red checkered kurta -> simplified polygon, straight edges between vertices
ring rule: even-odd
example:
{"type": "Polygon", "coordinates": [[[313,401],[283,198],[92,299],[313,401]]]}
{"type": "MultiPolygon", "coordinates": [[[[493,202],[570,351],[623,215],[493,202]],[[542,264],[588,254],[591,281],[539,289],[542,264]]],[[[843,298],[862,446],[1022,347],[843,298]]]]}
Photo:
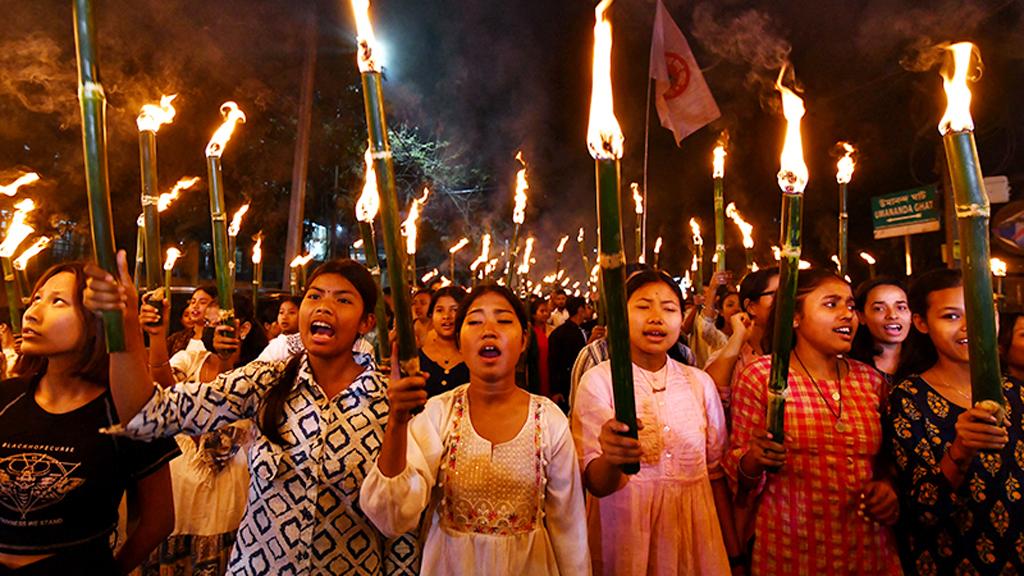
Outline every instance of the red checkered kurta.
{"type": "MultiPolygon", "coordinates": [[[[753,555],[753,573],[759,575],[826,574],[900,574],[899,563],[890,529],[879,527],[857,515],[861,488],[873,478],[874,460],[882,441],[879,394],[885,382],[877,372],[864,364],[849,360],[850,370],[842,382],[843,418],[849,428],[844,434],[835,430],[836,420],[808,377],[791,367],[785,415],[785,431],[789,438],[786,466],[778,473],[767,475],[761,493],[755,523],[755,545],[753,555]]],[[[765,427],[767,386],[772,358],[766,355],[755,360],[742,371],[734,389],[732,409],[733,427],[729,452],[724,463],[727,474],[736,482],[738,461],[747,449],[752,430],[765,427]]],[[[837,390],[836,382],[819,382],[822,394],[829,398],[837,390]]]]}

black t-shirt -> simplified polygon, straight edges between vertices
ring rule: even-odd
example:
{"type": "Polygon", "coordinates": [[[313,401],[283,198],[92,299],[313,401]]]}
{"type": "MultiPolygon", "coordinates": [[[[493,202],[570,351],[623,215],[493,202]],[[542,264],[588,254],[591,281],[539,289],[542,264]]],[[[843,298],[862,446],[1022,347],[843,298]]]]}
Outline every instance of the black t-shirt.
{"type": "Polygon", "coordinates": [[[117,525],[119,503],[126,488],[155,471],[179,453],[176,442],[169,438],[147,443],[101,434],[99,429],[117,423],[116,411],[109,391],[76,410],[63,414],[52,414],[42,410],[33,397],[38,379],[21,378],[0,382],[0,552],[27,555],[55,553],[99,538],[108,538],[117,525]]]}

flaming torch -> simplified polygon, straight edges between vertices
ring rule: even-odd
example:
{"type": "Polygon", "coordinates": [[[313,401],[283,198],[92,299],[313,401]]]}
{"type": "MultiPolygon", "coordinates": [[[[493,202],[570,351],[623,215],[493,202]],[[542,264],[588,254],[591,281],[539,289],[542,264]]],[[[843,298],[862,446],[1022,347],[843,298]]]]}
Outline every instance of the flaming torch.
{"type": "Polygon", "coordinates": [[[480,269],[486,273],[486,268],[490,255],[490,251],[491,237],[490,233],[486,233],[482,238],[481,245],[481,252],[477,259],[472,262],[469,269],[474,273],[474,284],[477,279],[477,270],[480,269]]]}
{"type": "Polygon", "coordinates": [[[15,196],[21,187],[39,182],[40,178],[38,174],[34,172],[29,172],[22,175],[9,184],[5,185],[0,185],[0,193],[10,197],[15,196]]]}
{"type": "MultiPolygon", "coordinates": [[[[79,88],[78,93],[82,118],[83,148],[87,193],[88,197],[94,258],[100,267],[116,277],[115,241],[110,204],[105,111],[106,101],[104,89],[100,81],[95,41],[95,28],[91,0],[73,0],[73,19],[75,23],[75,33],[79,88]]],[[[107,311],[102,314],[107,352],[122,352],[125,347],[123,320],[121,311],[107,311]]]]}
{"type": "Polygon", "coordinates": [[[450,260],[450,275],[453,282],[455,279],[455,257],[456,253],[466,246],[469,242],[468,238],[462,237],[456,244],[449,248],[450,260]]]}
{"type": "Polygon", "coordinates": [[[555,274],[556,278],[561,275],[562,269],[562,256],[566,244],[569,239],[569,235],[564,235],[560,240],[558,245],[556,249],[556,267],[555,274]]]}
{"type": "Polygon", "coordinates": [[[744,220],[733,202],[730,202],[726,208],[726,214],[740,230],[742,235],[746,258],[746,263],[747,273],[752,272],[754,267],[753,250],[754,246],[753,233],[753,226],[744,220]]]}
{"type": "Polygon", "coordinates": [[[379,49],[369,15],[369,0],[351,0],[357,26],[358,64],[361,73],[363,94],[370,147],[374,162],[381,203],[381,222],[387,259],[398,344],[398,358],[401,371],[406,375],[419,373],[419,360],[411,310],[410,295],[404,272],[403,259],[398,229],[397,200],[392,156],[388,139],[382,85],[382,65],[377,59],[379,49]]]}
{"type": "Polygon", "coordinates": [[[583,265],[584,273],[591,268],[585,245],[584,228],[580,227],[577,238],[577,241],[583,265]]]}
{"type": "Polygon", "coordinates": [[[175,247],[171,247],[166,250],[166,258],[163,265],[164,275],[164,287],[166,298],[170,301],[171,295],[170,286],[171,288],[173,269],[176,263],[176,262],[182,255],[179,249],[175,247]]]}
{"type": "Polygon", "coordinates": [[[526,173],[527,167],[520,150],[516,156],[516,160],[521,164],[521,168],[517,171],[516,180],[516,188],[514,200],[513,223],[513,233],[511,245],[511,252],[508,260],[509,264],[507,272],[506,283],[510,289],[515,290],[516,272],[516,263],[519,253],[519,236],[521,226],[525,220],[525,212],[529,187],[526,173]]]}
{"type": "Polygon", "coordinates": [[[716,252],[715,272],[724,272],[726,268],[726,258],[724,211],[724,171],[726,152],[726,144],[728,140],[728,132],[723,132],[713,152],[714,203],[716,252]]]}
{"type": "MultiPolygon", "coordinates": [[[[601,272],[600,285],[606,317],[616,420],[629,426],[628,437],[637,438],[636,412],[625,291],[625,257],[623,248],[620,209],[620,160],[623,154],[623,136],[614,112],[611,72],[612,29],[606,13],[613,0],[602,0],[595,9],[594,43],[592,89],[587,140],[588,148],[596,163],[597,205],[599,220],[599,246],[598,263],[601,272]]],[[[623,466],[624,473],[634,474],[639,471],[639,463],[623,466]]]]}
{"type": "Polygon", "coordinates": [[[634,182],[630,184],[632,197],[634,204],[634,209],[636,217],[635,232],[635,244],[638,263],[642,264],[646,261],[642,235],[642,225],[644,209],[643,202],[643,196],[639,189],[638,183],[634,182]]]}
{"type": "Polygon", "coordinates": [[[869,278],[874,279],[876,276],[876,259],[869,253],[865,251],[861,251],[859,255],[867,264],[869,268],[869,278]]]}
{"type": "Polygon", "coordinates": [[[228,239],[226,225],[225,203],[222,182],[221,155],[237,124],[246,122],[246,116],[238,107],[236,103],[228,101],[221,105],[221,111],[224,121],[211,138],[206,149],[207,166],[208,170],[213,247],[221,320],[227,322],[233,319],[233,268],[230,264],[228,239]]]}
{"type": "Polygon", "coordinates": [[[847,187],[852,178],[855,166],[853,155],[856,150],[852,145],[846,142],[840,142],[836,145],[843,149],[844,154],[837,163],[837,173],[836,177],[839,188],[839,208],[838,257],[840,262],[839,269],[840,276],[845,277],[848,273],[848,223],[847,200],[847,187]]]}
{"type": "Polygon", "coordinates": [[[262,245],[263,235],[261,230],[255,237],[255,242],[252,249],[251,261],[253,265],[252,280],[252,299],[253,311],[257,310],[258,300],[262,282],[262,245]]]}
{"type": "Polygon", "coordinates": [[[659,270],[660,266],[660,252],[662,247],[663,241],[662,237],[660,235],[656,241],[654,249],[654,268],[659,270]]]}
{"type": "Polygon", "coordinates": [[[973,133],[974,124],[970,112],[971,93],[967,82],[977,80],[981,72],[981,60],[974,44],[965,42],[948,46],[952,59],[947,61],[941,73],[948,102],[946,111],[939,125],[939,130],[942,135],[950,174],[962,248],[962,258],[973,403],[993,413],[1001,423],[1007,406],[1001,385],[1002,381],[997,350],[993,344],[997,335],[991,276],[985,265],[990,256],[988,239],[990,204],[983,182],[983,178],[973,133]]]}
{"type": "MultiPolygon", "coordinates": [[[[137,237],[135,270],[134,279],[137,287],[141,285],[141,279],[144,273],[146,241],[145,213],[141,213],[137,220],[137,237]]],[[[170,192],[161,193],[157,200],[157,214],[161,213],[167,210],[174,201],[178,199],[181,192],[191,188],[199,181],[199,177],[182,177],[175,185],[170,192]]]]}
{"type": "Polygon", "coordinates": [[[425,187],[421,198],[414,198],[411,204],[409,212],[406,219],[401,226],[403,236],[405,236],[406,246],[406,255],[408,256],[409,274],[409,280],[410,284],[415,284],[416,276],[416,258],[418,227],[418,222],[421,208],[425,203],[429,195],[429,189],[425,187]]]}
{"type": "Polygon", "coordinates": [[[141,201],[143,212],[143,227],[145,240],[142,244],[145,254],[144,258],[147,290],[154,290],[159,286],[161,275],[159,210],[156,145],[156,134],[162,125],[171,123],[175,115],[175,110],[171,103],[177,95],[163,95],[159,105],[147,104],[143,106],[137,118],[137,125],[139,132],[139,139],[141,174],[141,201]]]}
{"type": "Polygon", "coordinates": [[[694,218],[689,219],[689,225],[691,229],[693,253],[693,262],[694,264],[692,269],[694,273],[693,282],[695,293],[699,294],[703,292],[703,260],[704,256],[703,249],[703,241],[699,222],[694,218]]]}
{"type": "Polygon", "coordinates": [[[12,258],[17,249],[35,229],[25,222],[28,213],[35,209],[35,203],[30,199],[25,199],[15,205],[15,212],[7,228],[6,235],[0,245],[0,262],[2,266],[7,297],[11,320],[12,331],[16,334],[20,334],[22,325],[23,304],[20,287],[15,274],[12,258]]]}
{"type": "Polygon", "coordinates": [[[533,236],[527,238],[522,261],[517,270],[518,274],[525,276],[529,274],[533,258],[533,251],[535,240],[533,236]]]}
{"type": "MultiPolygon", "coordinates": [[[[801,120],[805,113],[803,100],[781,83],[786,71],[785,65],[779,74],[776,86],[781,95],[784,115],[787,122],[785,141],[781,155],[778,182],[782,192],[780,251],[781,258],[779,284],[776,294],[771,368],[768,389],[767,428],[777,443],[783,440],[785,403],[788,387],[789,366],[791,353],[797,282],[801,251],[801,226],[803,194],[809,175],[803,156],[801,132],[801,120]]],[[[848,431],[846,423],[841,420],[836,425],[836,430],[841,433],[848,431]]]]}
{"type": "Polygon", "coordinates": [[[238,209],[233,216],[227,230],[228,240],[229,267],[233,284],[236,277],[236,247],[237,237],[240,231],[243,218],[250,208],[250,204],[247,202],[238,209]]]}
{"type": "Polygon", "coordinates": [[[27,274],[27,266],[30,259],[34,257],[51,244],[51,237],[44,236],[37,239],[35,243],[21,253],[12,263],[18,277],[19,284],[22,294],[29,293],[30,287],[27,274]]]}
{"type": "Polygon", "coordinates": [[[355,208],[361,236],[366,264],[375,282],[378,292],[377,302],[374,313],[376,320],[376,346],[375,351],[379,362],[389,357],[390,349],[386,310],[381,284],[381,273],[374,234],[373,223],[379,209],[379,197],[377,185],[377,179],[371,150],[368,147],[364,155],[365,175],[364,186],[355,208]]]}
{"type": "Polygon", "coordinates": [[[997,303],[1002,306],[1004,297],[1003,290],[1003,280],[1007,274],[1008,268],[1007,263],[999,258],[991,258],[990,262],[990,266],[992,274],[995,278],[996,284],[996,288],[995,290],[997,303]]]}
{"type": "Polygon", "coordinates": [[[306,267],[312,259],[312,254],[297,255],[290,263],[290,291],[291,295],[300,295],[302,290],[305,288],[306,267]]]}

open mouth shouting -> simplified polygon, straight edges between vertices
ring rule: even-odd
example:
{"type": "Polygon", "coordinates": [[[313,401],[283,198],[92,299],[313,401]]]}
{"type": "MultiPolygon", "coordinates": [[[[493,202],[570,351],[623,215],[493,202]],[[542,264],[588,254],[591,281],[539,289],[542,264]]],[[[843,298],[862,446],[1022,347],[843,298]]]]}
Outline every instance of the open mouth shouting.
{"type": "Polygon", "coordinates": [[[316,320],[311,322],[309,332],[311,339],[314,343],[325,343],[331,340],[335,334],[335,328],[329,322],[322,320],[316,320]]]}
{"type": "Polygon", "coordinates": [[[853,330],[852,326],[848,325],[844,325],[833,329],[833,332],[841,336],[844,341],[852,341],[853,335],[853,330]]]}
{"type": "Polygon", "coordinates": [[[500,349],[496,345],[492,344],[486,344],[479,349],[478,354],[480,357],[486,360],[493,360],[499,358],[502,354],[500,349]]]}
{"type": "Polygon", "coordinates": [[[897,337],[903,334],[904,328],[901,324],[897,323],[888,323],[883,325],[883,330],[885,334],[889,336],[897,337]]]}

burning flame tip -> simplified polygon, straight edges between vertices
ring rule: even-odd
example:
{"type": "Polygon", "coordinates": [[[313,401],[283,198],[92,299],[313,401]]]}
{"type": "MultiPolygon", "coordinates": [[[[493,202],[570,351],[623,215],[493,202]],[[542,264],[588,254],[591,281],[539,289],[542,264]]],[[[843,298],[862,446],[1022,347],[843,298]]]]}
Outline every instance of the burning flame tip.
{"type": "Polygon", "coordinates": [[[172,270],[177,260],[182,256],[182,252],[176,247],[171,246],[166,251],[166,259],[163,268],[166,272],[172,270]]]}
{"type": "Polygon", "coordinates": [[[791,89],[783,85],[783,79],[789,67],[788,62],[780,71],[776,84],[776,88],[781,96],[784,116],[787,122],[785,141],[780,160],[781,167],[778,176],[779,185],[785,193],[796,194],[801,194],[806,186],[808,179],[808,170],[803,155],[802,137],[800,130],[801,121],[806,111],[803,100],[791,89]]]}
{"type": "Polygon", "coordinates": [[[612,27],[605,14],[614,0],[602,0],[595,8],[592,90],[587,142],[590,153],[595,160],[617,160],[623,156],[623,134],[614,113],[614,104],[611,75],[612,27]]]}
{"type": "Polygon", "coordinates": [[[47,247],[51,243],[51,238],[47,236],[42,236],[37,239],[33,245],[32,245],[24,251],[13,261],[13,267],[19,270],[25,270],[27,266],[28,261],[47,247]]]}
{"type": "Polygon", "coordinates": [[[156,133],[162,125],[172,123],[177,111],[171,104],[178,94],[172,95],[162,95],[159,105],[153,104],[147,104],[143,105],[137,118],[137,127],[140,132],[149,131],[156,133]]]}
{"type": "Polygon", "coordinates": [[[974,123],[970,111],[972,96],[968,83],[975,82],[980,78],[982,66],[980,53],[974,44],[967,42],[961,42],[947,46],[946,50],[952,54],[940,72],[943,79],[943,85],[947,98],[947,107],[939,125],[939,132],[944,135],[951,132],[973,131],[974,123]]]}
{"type": "Polygon", "coordinates": [[[10,197],[15,196],[21,187],[35,183],[39,181],[41,177],[35,172],[29,172],[21,175],[13,182],[7,185],[0,185],[0,193],[10,197]]]}
{"type": "Polygon", "coordinates": [[[233,101],[227,101],[221,105],[220,111],[224,121],[211,138],[206,149],[206,157],[219,157],[223,154],[224,148],[230,139],[237,124],[246,122],[246,116],[244,112],[240,110],[237,104],[233,101]]]}

